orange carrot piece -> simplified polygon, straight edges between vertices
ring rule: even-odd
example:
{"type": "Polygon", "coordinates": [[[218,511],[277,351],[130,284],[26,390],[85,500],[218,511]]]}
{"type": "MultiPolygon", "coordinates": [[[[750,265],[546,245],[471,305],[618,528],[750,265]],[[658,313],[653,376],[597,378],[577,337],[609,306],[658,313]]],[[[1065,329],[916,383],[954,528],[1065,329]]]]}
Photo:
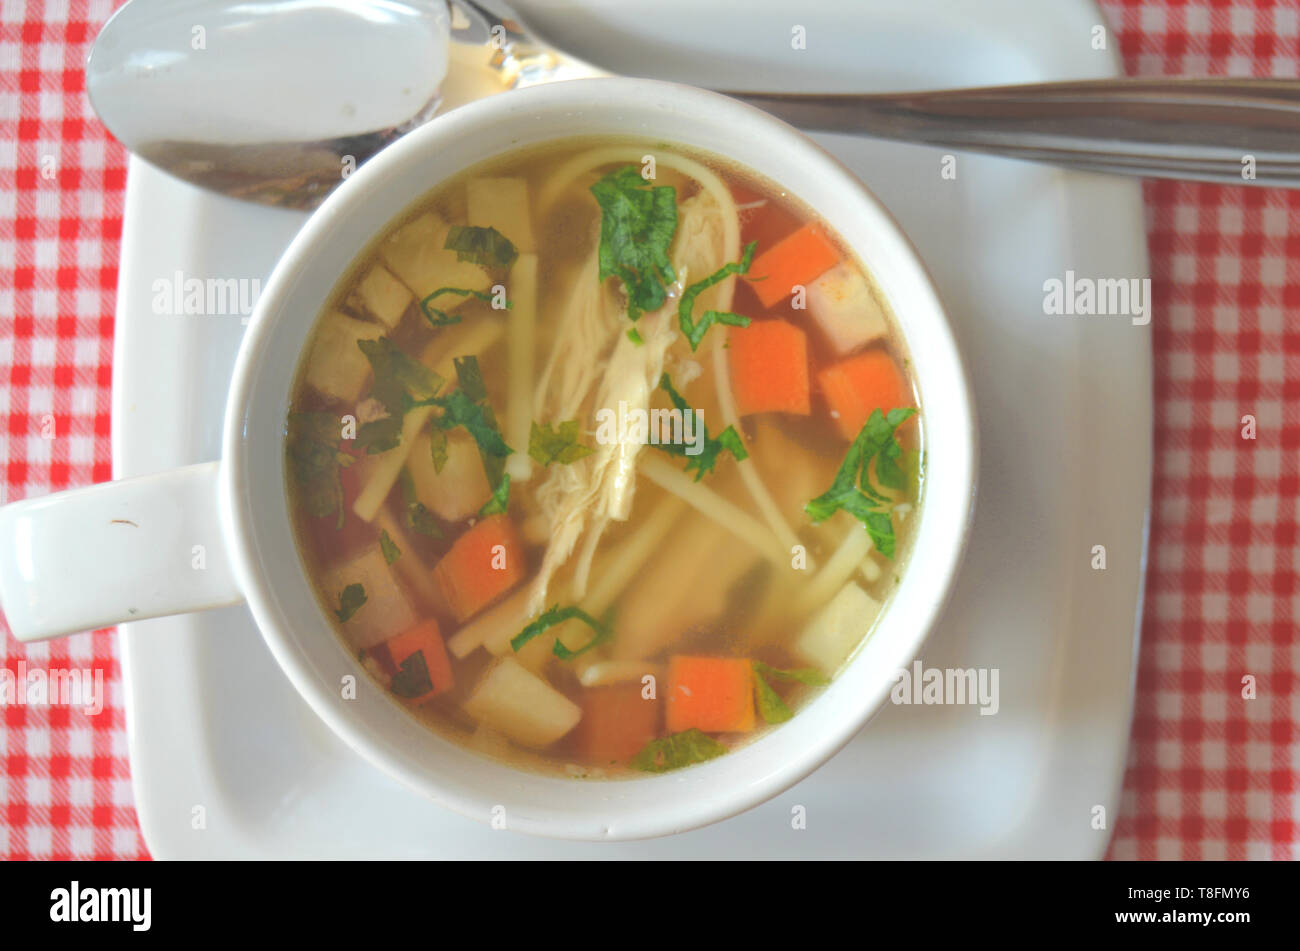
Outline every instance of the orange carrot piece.
{"type": "Polygon", "coordinates": [[[755,321],[745,328],[730,328],[728,346],[732,387],[741,415],[772,411],[808,415],[811,409],[806,333],[801,329],[785,320],[755,321]]]}
{"type": "Polygon", "coordinates": [[[660,734],[659,726],[661,704],[655,699],[643,699],[642,686],[638,681],[585,689],[582,698],[583,713],[579,729],[580,747],[589,761],[598,764],[620,763],[628,761],[660,734]]]}
{"type": "Polygon", "coordinates": [[[414,703],[421,703],[451,688],[454,684],[454,677],[450,661],[436,619],[429,618],[386,642],[394,665],[399,671],[415,654],[422,654],[431,685],[430,689],[422,694],[402,698],[414,703]]]}
{"type": "Polygon", "coordinates": [[[914,402],[902,373],[888,353],[879,349],[872,349],[851,357],[821,370],[818,375],[818,383],[841,435],[850,442],[856,437],[872,412],[877,408],[885,413],[896,408],[912,406],[914,402]]]}
{"type": "Polygon", "coordinates": [[[771,307],[792,293],[794,285],[806,285],[838,263],[842,257],[840,250],[817,223],[807,223],[755,258],[749,272],[753,287],[764,307],[771,307]]]}
{"type": "Polygon", "coordinates": [[[677,655],[670,659],[666,711],[667,729],[671,734],[696,727],[705,732],[745,732],[753,729],[755,721],[751,661],[744,659],[677,655]]]}
{"type": "Polygon", "coordinates": [[[525,566],[522,540],[516,527],[508,515],[501,514],[485,518],[463,533],[434,568],[434,575],[454,616],[462,622],[477,613],[522,580],[525,566]]]}

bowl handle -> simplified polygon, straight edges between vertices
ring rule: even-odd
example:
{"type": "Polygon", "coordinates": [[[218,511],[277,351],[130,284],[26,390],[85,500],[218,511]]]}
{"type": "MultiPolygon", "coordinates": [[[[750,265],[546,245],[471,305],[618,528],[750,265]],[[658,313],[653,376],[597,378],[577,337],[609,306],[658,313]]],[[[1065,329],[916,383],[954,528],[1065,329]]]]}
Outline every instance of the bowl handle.
{"type": "Polygon", "coordinates": [[[235,581],[219,516],[218,481],[219,462],[211,462],[16,502],[0,508],[0,602],[13,635],[20,641],[35,641],[124,622],[231,605],[243,600],[235,581]]]}

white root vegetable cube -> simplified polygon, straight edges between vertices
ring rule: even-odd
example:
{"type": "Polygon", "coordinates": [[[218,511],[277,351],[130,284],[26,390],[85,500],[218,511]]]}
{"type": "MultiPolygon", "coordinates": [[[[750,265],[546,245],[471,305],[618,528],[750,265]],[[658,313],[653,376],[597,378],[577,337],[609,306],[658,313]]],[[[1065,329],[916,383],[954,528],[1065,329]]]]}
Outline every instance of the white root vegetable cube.
{"type": "Polygon", "coordinates": [[[414,299],[409,289],[382,265],[376,265],[368,270],[358,283],[356,289],[357,298],[368,313],[391,329],[395,328],[414,299]]]}
{"type": "Polygon", "coordinates": [[[881,610],[881,604],[869,595],[856,582],[849,582],[836,595],[807,625],[793,646],[795,655],[833,676],[867,635],[881,610]]]}
{"type": "Polygon", "coordinates": [[[406,594],[392,573],[378,545],[373,545],[355,557],[339,564],[326,572],[321,583],[321,592],[325,603],[331,611],[339,609],[342,592],[350,585],[361,584],[366,600],[341,626],[349,642],[358,649],[372,647],[411,628],[418,619],[406,594]]]}
{"type": "Polygon", "coordinates": [[[431,438],[428,432],[422,432],[412,445],[407,464],[418,500],[444,520],[456,522],[475,514],[489,499],[492,491],[483,468],[481,457],[473,438],[460,430],[453,430],[447,433],[447,458],[440,473],[433,464],[430,446],[431,438]]]}
{"type": "Polygon", "coordinates": [[[324,396],[350,404],[358,402],[371,370],[369,362],[357,344],[359,340],[374,340],[383,334],[384,328],[378,324],[354,319],[332,309],[321,320],[313,340],[305,372],[306,383],[324,396]]]}
{"type": "MultiPolygon", "coordinates": [[[[387,268],[413,292],[417,299],[422,299],[441,288],[448,287],[484,291],[489,285],[489,274],[474,262],[459,261],[457,251],[445,249],[445,244],[450,226],[437,215],[429,211],[406,224],[381,244],[380,253],[387,268]]],[[[445,295],[433,303],[441,309],[449,311],[465,299],[454,295],[445,295]]]]}
{"type": "Polygon", "coordinates": [[[536,249],[530,211],[527,183],[524,178],[476,178],[467,183],[467,220],[470,225],[480,227],[492,227],[502,234],[522,253],[533,253],[536,249]]]}
{"type": "Polygon", "coordinates": [[[808,313],[839,356],[847,354],[889,333],[887,318],[862,272],[851,262],[842,262],[808,285],[806,300],[808,313]]]}
{"type": "Polygon", "coordinates": [[[581,709],[564,695],[524,667],[512,657],[507,656],[490,668],[464,704],[464,709],[481,724],[495,729],[517,742],[528,747],[541,748],[552,744],[573,729],[581,719],[581,709]]]}

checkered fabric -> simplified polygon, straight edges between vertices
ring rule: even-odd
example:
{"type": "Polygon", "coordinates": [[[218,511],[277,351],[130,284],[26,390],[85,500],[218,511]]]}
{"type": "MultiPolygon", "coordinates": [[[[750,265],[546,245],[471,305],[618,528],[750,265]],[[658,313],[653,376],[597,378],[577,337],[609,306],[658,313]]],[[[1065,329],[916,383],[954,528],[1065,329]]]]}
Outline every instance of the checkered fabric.
{"type": "MultiPolygon", "coordinates": [[[[114,9],[111,2],[63,4],[2,0],[0,7],[0,460],[0,500],[8,501],[110,479],[110,396],[115,293],[125,179],[125,154],[96,120],[84,95],[83,62],[98,28],[114,9]]],[[[0,647],[0,666],[18,673],[20,662],[42,671],[101,669],[105,687],[104,710],[91,717],[82,707],[8,703],[0,707],[0,858],[147,858],[132,802],[120,670],[112,631],[20,647],[6,631],[0,647]]]]}
{"type": "MultiPolygon", "coordinates": [[[[1117,858],[1293,858],[1300,849],[1300,697],[1299,670],[1300,323],[1284,319],[1285,309],[1300,307],[1300,193],[1159,183],[1145,189],[1155,295],[1156,463],[1147,598],[1129,765],[1111,855],[1117,858]],[[1242,416],[1255,417],[1256,439],[1242,439],[1242,416]]],[[[96,122],[86,101],[81,68],[90,43],[115,3],[0,0],[0,493],[5,501],[109,479],[111,351],[125,171],[125,154],[96,122]]],[[[108,687],[103,713],[91,717],[78,707],[10,704],[0,708],[0,858],[147,858],[132,805],[116,644],[108,631],[21,648],[6,631],[0,643],[0,668],[99,668],[108,687]]],[[[1300,10],[1294,0],[1231,3],[1173,0],[1103,0],[1131,75],[1300,75],[1300,10]]]]}
{"type": "MultiPolygon", "coordinates": [[[[1155,473],[1145,612],[1128,770],[1111,855],[1116,858],[1193,859],[1297,858],[1300,850],[1300,505],[1300,324],[1286,315],[1300,306],[1300,192],[1163,183],[1144,186],[1155,304],[1155,473]],[[1243,438],[1247,415],[1255,420],[1255,439],[1243,438]]],[[[1214,3],[1106,1],[1129,74],[1289,77],[1300,75],[1300,6],[1292,2],[1214,3]]]]}

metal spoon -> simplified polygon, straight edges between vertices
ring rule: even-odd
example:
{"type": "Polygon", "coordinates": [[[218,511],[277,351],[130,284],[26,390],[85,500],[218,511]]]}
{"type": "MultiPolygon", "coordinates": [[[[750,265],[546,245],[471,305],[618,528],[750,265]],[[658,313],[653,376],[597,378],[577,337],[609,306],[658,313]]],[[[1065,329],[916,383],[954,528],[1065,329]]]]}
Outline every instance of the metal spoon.
{"type": "Polygon", "coordinates": [[[882,95],[789,95],[754,93],[728,93],[808,130],[855,133],[1048,163],[1094,172],[1236,184],[1300,187],[1300,81],[1264,79],[1118,79],[1037,84],[882,95]]]}
{"type": "Polygon", "coordinates": [[[295,207],[313,207],[355,167],[397,137],[431,117],[440,105],[440,86],[447,71],[449,16],[446,4],[401,0],[283,0],[271,3],[230,0],[132,0],[119,9],[99,33],[86,65],[87,91],[92,106],[115,137],[141,158],[187,181],[239,198],[295,207]]]}
{"type": "MultiPolygon", "coordinates": [[[[518,23],[500,18],[470,0],[374,0],[130,0],[103,26],[87,64],[87,90],[93,107],[110,131],[132,152],[180,178],[233,197],[284,206],[312,208],[354,168],[401,135],[450,106],[509,88],[602,71],[532,42],[518,23]]],[[[1213,80],[1109,80],[879,95],[791,95],[734,91],[728,93],[807,129],[861,134],[1129,175],[1300,187],[1300,81],[1217,79],[1213,80]]]]}

